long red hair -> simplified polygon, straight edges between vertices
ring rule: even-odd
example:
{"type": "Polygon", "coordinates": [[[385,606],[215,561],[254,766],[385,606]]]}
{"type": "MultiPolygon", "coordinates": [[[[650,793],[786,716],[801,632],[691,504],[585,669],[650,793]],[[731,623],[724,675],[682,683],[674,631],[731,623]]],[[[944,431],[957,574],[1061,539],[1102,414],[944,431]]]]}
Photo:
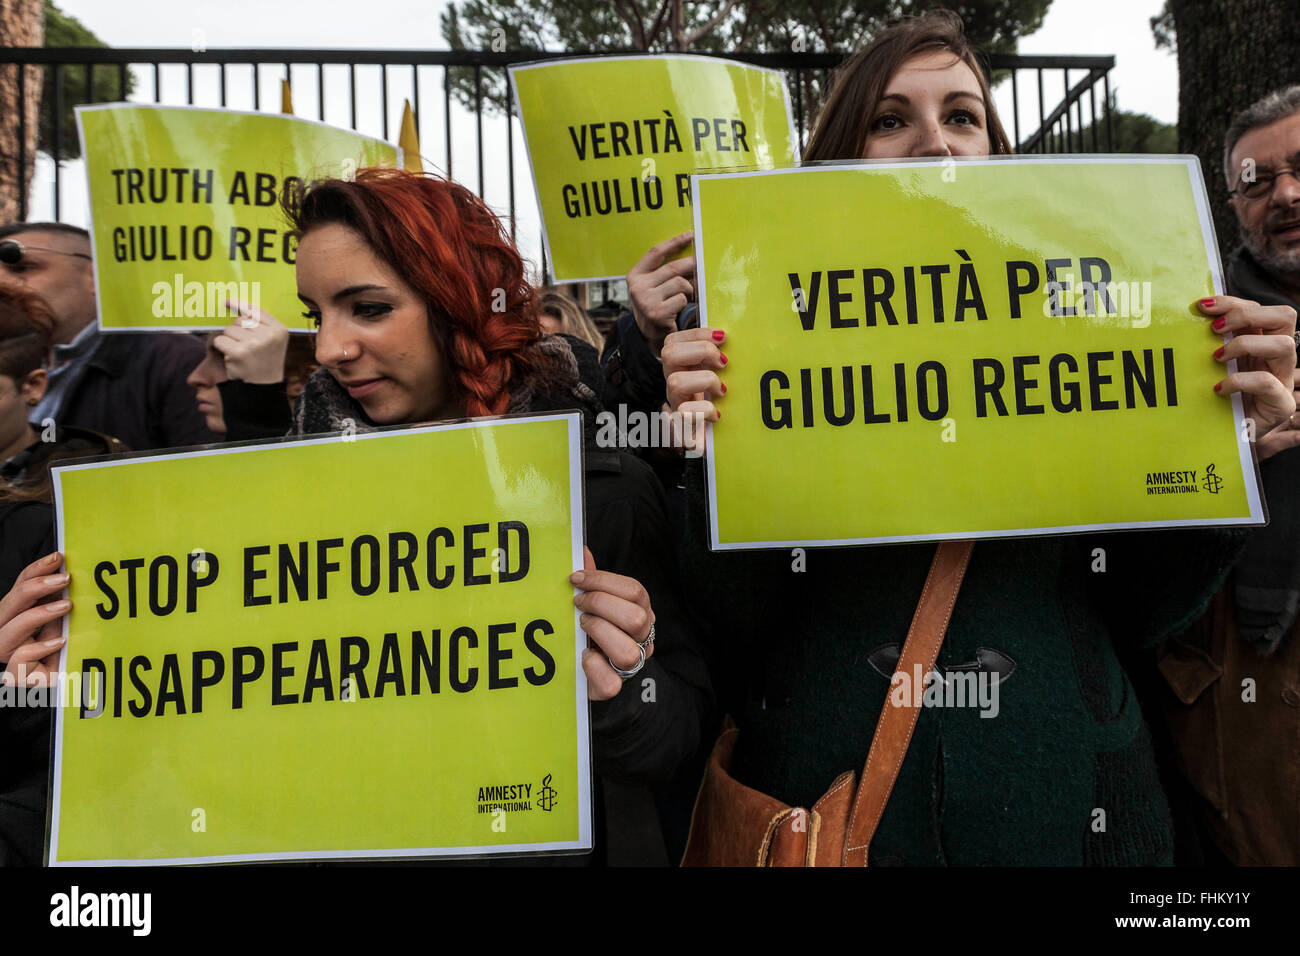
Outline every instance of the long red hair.
{"type": "Polygon", "coordinates": [[[468,416],[500,415],[508,409],[510,389],[539,371],[532,346],[542,338],[531,287],[525,279],[523,261],[496,215],[468,189],[440,177],[384,168],[359,169],[354,180],[320,180],[285,196],[284,206],[299,236],[317,226],[336,223],[352,228],[426,303],[432,330],[465,401],[468,416]]]}

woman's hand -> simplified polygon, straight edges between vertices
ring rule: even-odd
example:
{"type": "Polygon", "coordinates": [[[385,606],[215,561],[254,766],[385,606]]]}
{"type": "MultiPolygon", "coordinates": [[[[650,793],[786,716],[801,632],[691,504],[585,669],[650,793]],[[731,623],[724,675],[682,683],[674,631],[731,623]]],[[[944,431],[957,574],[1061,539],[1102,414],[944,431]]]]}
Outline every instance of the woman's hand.
{"type": "MultiPolygon", "coordinates": [[[[639,645],[649,638],[655,619],[648,593],[638,581],[630,577],[597,570],[591,552],[584,547],[584,570],[571,575],[569,581],[581,590],[573,602],[583,612],[578,621],[594,646],[583,651],[582,663],[588,682],[588,697],[592,700],[606,700],[615,697],[622,690],[623,680],[613,669],[630,670],[636,667],[641,657],[639,645]]],[[[647,660],[653,655],[654,646],[652,642],[646,647],[645,656],[647,660]]]]}
{"type": "Polygon", "coordinates": [[[1233,339],[1213,353],[1217,361],[1226,362],[1236,358],[1239,370],[1228,375],[1215,386],[1216,392],[1225,397],[1238,392],[1243,395],[1245,416],[1254,421],[1256,439],[1261,438],[1278,426],[1289,421],[1296,409],[1294,391],[1296,364],[1296,311],[1288,306],[1263,306],[1256,302],[1229,296],[1218,296],[1200,300],[1198,304],[1202,312],[1213,319],[1210,329],[1217,334],[1233,333],[1233,339]]]}
{"type": "Polygon", "coordinates": [[[290,334],[287,328],[268,312],[234,300],[227,300],[227,307],[238,310],[242,318],[227,327],[213,339],[212,345],[224,358],[228,378],[254,384],[275,384],[285,380],[284,363],[290,334]]]}
{"type": "Polygon", "coordinates": [[[693,232],[686,232],[656,245],[628,272],[626,277],[633,316],[642,335],[654,355],[659,356],[666,337],[676,330],[676,316],[694,298],[695,288],[693,280],[696,265],[694,256],[668,261],[670,257],[686,248],[693,239],[693,232]]]}
{"type": "Polygon", "coordinates": [[[669,412],[679,413],[684,434],[682,442],[688,454],[697,456],[703,452],[705,441],[704,423],[720,421],[720,413],[713,402],[727,393],[718,373],[728,362],[720,347],[727,337],[721,329],[695,328],[671,333],[664,342],[662,361],[666,381],[669,412]]]}
{"type": "Polygon", "coordinates": [[[67,573],[57,573],[62,557],[57,551],[34,562],[24,569],[9,592],[0,601],[0,661],[7,663],[2,679],[5,684],[36,685],[46,682],[57,667],[59,652],[65,642],[61,634],[61,620],[71,607],[70,601],[49,599],[67,586],[70,579],[67,573]]]}

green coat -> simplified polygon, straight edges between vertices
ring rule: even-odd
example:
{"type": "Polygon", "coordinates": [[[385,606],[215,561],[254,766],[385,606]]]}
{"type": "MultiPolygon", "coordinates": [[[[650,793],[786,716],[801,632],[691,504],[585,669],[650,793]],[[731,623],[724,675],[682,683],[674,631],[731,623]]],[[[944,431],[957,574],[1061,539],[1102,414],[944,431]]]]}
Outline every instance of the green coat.
{"type": "MultiPolygon", "coordinates": [[[[1146,865],[1172,862],[1172,825],[1138,702],[1116,655],[1116,641],[1148,647],[1196,617],[1227,571],[1245,539],[1238,530],[1121,533],[977,542],[937,666],[949,679],[980,658],[1000,661],[1009,674],[997,685],[997,707],[947,706],[924,707],[899,778],[870,849],[871,865],[1146,865]]],[[[693,461],[687,471],[688,525],[682,562],[710,625],[711,667],[724,707],[741,727],[732,773],[739,781],[793,805],[810,806],[845,769],[860,774],[890,683],[891,666],[872,653],[904,639],[934,551],[933,544],[808,550],[802,572],[787,551],[710,553],[705,541],[702,469],[693,461]]]]}

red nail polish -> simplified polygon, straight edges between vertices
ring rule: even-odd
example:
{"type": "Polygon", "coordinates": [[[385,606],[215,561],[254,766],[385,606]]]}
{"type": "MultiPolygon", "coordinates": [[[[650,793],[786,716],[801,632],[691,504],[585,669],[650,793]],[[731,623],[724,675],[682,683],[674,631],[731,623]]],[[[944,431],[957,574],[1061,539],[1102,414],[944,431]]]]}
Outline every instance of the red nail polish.
{"type": "Polygon", "coordinates": [[[723,341],[725,334],[722,330],[714,329],[711,334],[714,341],[719,343],[723,341]]]}
{"type": "Polygon", "coordinates": [[[1215,298],[1204,298],[1199,300],[1199,304],[1203,307],[1209,308],[1214,306],[1215,302],[1215,298]]]}
{"type": "Polygon", "coordinates": [[[722,365],[725,366],[728,361],[727,357],[723,353],[719,353],[720,355],[720,360],[722,365]]]}
{"type": "Polygon", "coordinates": [[[1220,393],[1222,388],[1222,383],[1216,383],[1214,386],[1214,390],[1216,393],[1220,393]]]}
{"type": "Polygon", "coordinates": [[[725,383],[721,383],[721,390],[724,395],[725,395],[727,391],[727,387],[725,383]]]}
{"type": "Polygon", "coordinates": [[[1226,318],[1220,317],[1212,323],[1212,328],[1216,331],[1221,331],[1224,327],[1226,323],[1226,318]]]}
{"type": "Polygon", "coordinates": [[[721,412],[717,410],[715,421],[720,421],[721,416],[721,412]]]}
{"type": "Polygon", "coordinates": [[[1215,359],[1221,359],[1223,356],[1225,351],[1225,347],[1219,347],[1213,354],[1215,359]]]}

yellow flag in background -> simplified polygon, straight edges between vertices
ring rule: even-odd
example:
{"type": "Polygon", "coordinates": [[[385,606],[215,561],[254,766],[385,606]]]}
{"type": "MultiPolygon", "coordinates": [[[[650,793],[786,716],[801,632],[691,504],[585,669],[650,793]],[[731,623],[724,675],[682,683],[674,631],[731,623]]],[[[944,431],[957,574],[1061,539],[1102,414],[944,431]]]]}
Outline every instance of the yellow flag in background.
{"type": "Polygon", "coordinates": [[[398,141],[398,146],[403,150],[403,168],[412,172],[423,172],[417,128],[413,111],[409,100],[405,100],[398,141]]]}

